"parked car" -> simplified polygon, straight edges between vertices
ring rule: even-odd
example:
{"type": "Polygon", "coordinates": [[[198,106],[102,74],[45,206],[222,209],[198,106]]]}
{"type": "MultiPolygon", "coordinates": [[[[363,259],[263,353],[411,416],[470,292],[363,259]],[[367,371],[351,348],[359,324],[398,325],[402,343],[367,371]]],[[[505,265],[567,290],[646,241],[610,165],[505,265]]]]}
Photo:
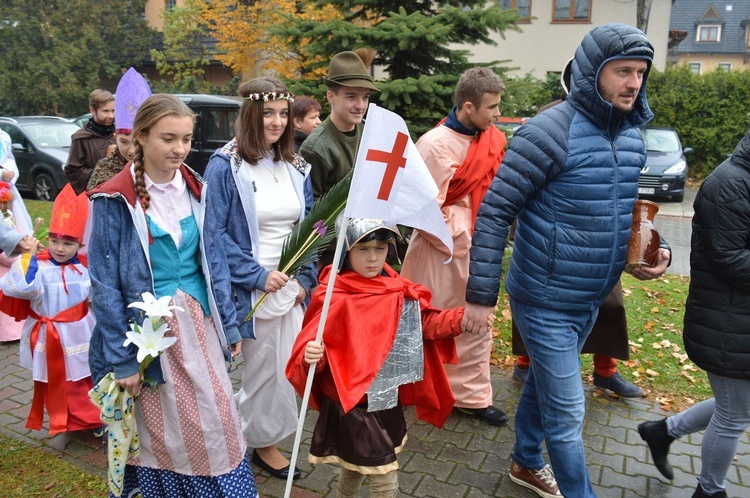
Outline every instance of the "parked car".
{"type": "Polygon", "coordinates": [[[493,123],[501,131],[505,133],[507,139],[510,140],[514,134],[517,129],[520,128],[525,121],[525,118],[515,117],[502,117],[493,123]]]}
{"type": "Polygon", "coordinates": [[[648,126],[641,129],[646,147],[647,157],[639,178],[638,191],[640,197],[668,198],[673,201],[682,202],[683,198],[688,167],[685,155],[689,154],[694,150],[689,147],[683,149],[679,136],[674,129],[667,127],[654,127],[648,126]]]}
{"type": "Polygon", "coordinates": [[[11,136],[12,149],[19,171],[19,175],[16,184],[19,191],[30,192],[39,200],[54,200],[57,194],[67,182],[63,169],[68,157],[73,134],[78,130],[77,126],[63,118],[48,116],[30,116],[28,117],[0,117],[0,128],[11,136]]]}
{"type": "MultiPolygon", "coordinates": [[[[235,97],[201,94],[177,94],[176,96],[185,102],[194,112],[196,116],[194,132],[191,150],[185,162],[202,175],[209,159],[214,152],[231,140],[234,136],[235,123],[242,101],[241,97],[235,97]]],[[[90,113],[69,120],[83,127],[91,117],[90,113]]]]}

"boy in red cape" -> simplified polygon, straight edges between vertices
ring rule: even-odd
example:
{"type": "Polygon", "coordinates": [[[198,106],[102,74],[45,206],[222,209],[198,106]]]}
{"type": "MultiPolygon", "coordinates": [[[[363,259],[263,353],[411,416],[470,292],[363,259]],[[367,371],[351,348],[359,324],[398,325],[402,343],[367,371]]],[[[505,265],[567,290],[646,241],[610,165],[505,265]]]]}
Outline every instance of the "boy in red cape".
{"type": "Polygon", "coordinates": [[[453,338],[460,333],[463,309],[440,310],[430,306],[431,294],[427,288],[404,279],[385,262],[389,251],[395,252],[396,228],[380,220],[351,219],[346,229],[346,256],[336,280],[324,333],[324,346],[315,341],[319,321],[331,266],[325,268],[320,275],[320,286],[314,293],[286,370],[287,377],[302,397],[310,365],[316,363],[310,405],[320,413],[314,432],[309,457],[310,463],[336,463],[342,468],[337,487],[339,496],[356,496],[364,477],[369,476],[371,496],[396,496],[398,488],[396,455],[406,443],[406,424],[402,406],[416,406],[417,417],[438,427],[442,426],[452,408],[454,400],[443,364],[457,361],[453,338]]]}

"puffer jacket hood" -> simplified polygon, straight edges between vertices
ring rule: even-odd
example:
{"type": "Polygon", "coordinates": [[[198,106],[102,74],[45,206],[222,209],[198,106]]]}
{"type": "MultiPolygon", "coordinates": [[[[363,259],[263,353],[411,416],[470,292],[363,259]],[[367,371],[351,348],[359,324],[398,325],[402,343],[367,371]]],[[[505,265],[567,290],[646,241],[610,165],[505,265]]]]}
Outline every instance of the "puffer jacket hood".
{"type": "Polygon", "coordinates": [[[736,147],[729,159],[729,161],[740,167],[750,170],[750,128],[746,134],[736,147]]]}
{"type": "Polygon", "coordinates": [[[604,129],[609,129],[615,119],[622,117],[634,127],[639,127],[644,125],[654,117],[648,105],[646,97],[646,88],[647,78],[650,71],[654,52],[653,47],[644,33],[637,28],[624,24],[608,24],[594,29],[586,35],[576,51],[571,70],[571,84],[568,99],[576,109],[584,114],[593,123],[604,129]],[[609,102],[604,99],[599,92],[597,84],[600,71],[607,62],[617,59],[644,59],[648,66],[632,112],[623,115],[609,102]]]}

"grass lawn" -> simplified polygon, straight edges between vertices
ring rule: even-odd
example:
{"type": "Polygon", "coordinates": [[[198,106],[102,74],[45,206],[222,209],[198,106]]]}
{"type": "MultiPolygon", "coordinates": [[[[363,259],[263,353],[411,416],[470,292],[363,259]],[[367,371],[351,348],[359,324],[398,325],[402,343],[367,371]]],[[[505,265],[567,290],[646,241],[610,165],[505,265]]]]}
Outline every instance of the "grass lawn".
{"type": "MultiPolygon", "coordinates": [[[[44,219],[44,227],[49,225],[53,203],[50,201],[44,201],[29,199],[24,199],[24,203],[33,222],[35,219],[40,217],[44,219]]],[[[42,241],[46,244],[46,241],[42,241]]]]}
{"type": "Polygon", "coordinates": [[[104,497],[108,491],[105,479],[89,474],[56,456],[0,434],[0,490],[3,497],[29,497],[33,496],[58,497],[104,497]]]}
{"type": "MultiPolygon", "coordinates": [[[[690,278],[674,275],[666,275],[658,280],[640,281],[627,274],[623,274],[622,283],[629,332],[630,360],[618,362],[618,370],[623,377],[643,388],[651,399],[658,400],[663,409],[680,411],[697,402],[712,396],[706,375],[688,359],[683,348],[682,333],[684,309],[690,278]]],[[[506,369],[512,369],[515,358],[512,353],[511,332],[511,315],[507,297],[503,288],[497,309],[494,330],[494,349],[492,359],[494,364],[506,369]]],[[[584,381],[591,383],[593,371],[592,355],[582,355],[582,374],[584,381]]],[[[511,258],[505,256],[504,263],[511,258]]]]}

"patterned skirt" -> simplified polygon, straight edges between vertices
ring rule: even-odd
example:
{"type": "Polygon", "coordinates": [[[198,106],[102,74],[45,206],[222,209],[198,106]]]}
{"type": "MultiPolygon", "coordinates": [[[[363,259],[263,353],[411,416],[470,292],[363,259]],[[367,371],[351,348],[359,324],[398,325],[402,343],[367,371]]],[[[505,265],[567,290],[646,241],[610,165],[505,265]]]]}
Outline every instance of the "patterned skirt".
{"type": "Polygon", "coordinates": [[[257,495],[254,479],[246,454],[246,446],[233,398],[233,391],[217,332],[211,319],[205,316],[199,302],[179,290],[171,303],[185,309],[167,320],[170,330],[166,335],[178,337],[178,341],[161,355],[160,359],[165,381],[154,392],[145,387],[136,400],[136,420],[140,438],[140,456],[127,462],[129,466],[137,466],[137,479],[144,496],[199,496],[252,497],[257,495]],[[222,491],[218,492],[203,492],[210,489],[222,491]]]}

